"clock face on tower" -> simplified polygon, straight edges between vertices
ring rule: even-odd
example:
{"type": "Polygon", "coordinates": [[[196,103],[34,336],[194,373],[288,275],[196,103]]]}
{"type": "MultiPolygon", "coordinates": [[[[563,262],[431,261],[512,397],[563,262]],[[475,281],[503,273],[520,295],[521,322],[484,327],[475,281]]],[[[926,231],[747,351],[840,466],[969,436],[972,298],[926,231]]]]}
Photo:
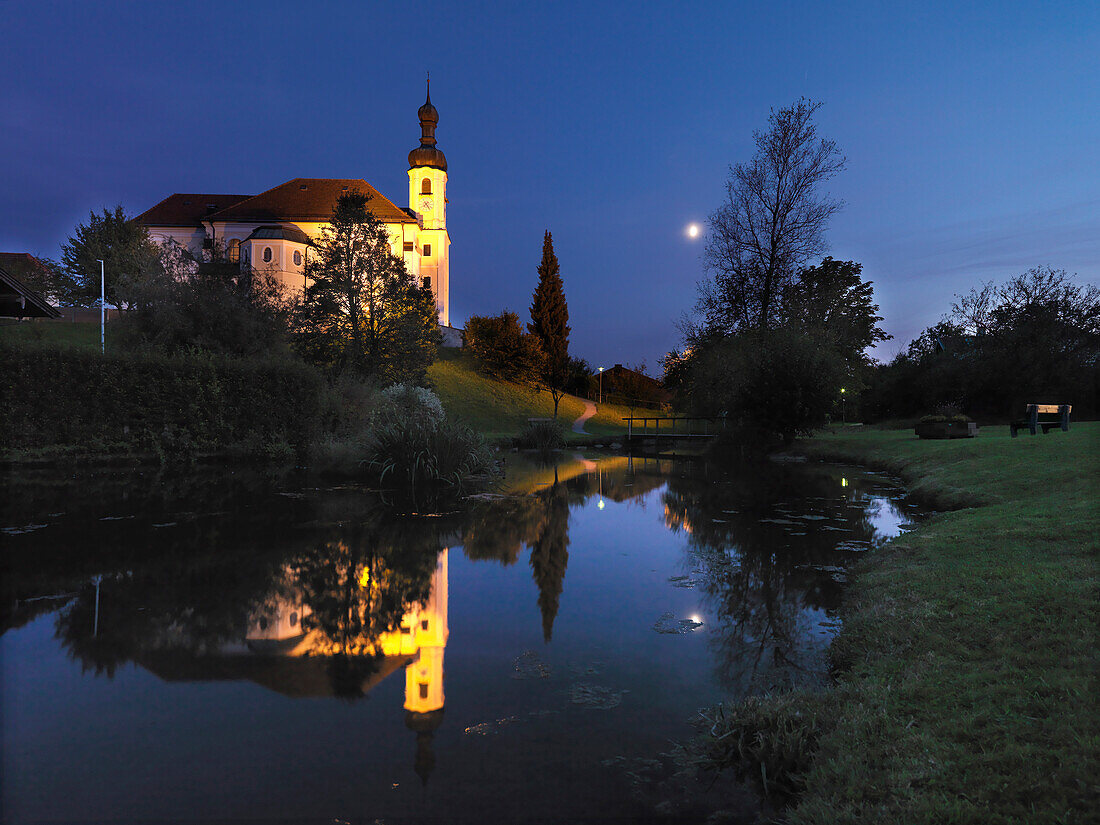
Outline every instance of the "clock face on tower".
{"type": "Polygon", "coordinates": [[[423,198],[420,202],[421,209],[425,212],[430,212],[433,207],[433,202],[431,198],[423,198]]]}

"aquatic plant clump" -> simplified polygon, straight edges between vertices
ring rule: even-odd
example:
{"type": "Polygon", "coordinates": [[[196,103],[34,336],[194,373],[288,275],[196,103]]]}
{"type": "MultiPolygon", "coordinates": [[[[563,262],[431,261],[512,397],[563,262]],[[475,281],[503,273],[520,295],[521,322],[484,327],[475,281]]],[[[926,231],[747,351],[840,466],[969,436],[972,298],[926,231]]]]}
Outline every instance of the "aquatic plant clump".
{"type": "Polygon", "coordinates": [[[515,442],[516,446],[522,449],[533,449],[543,451],[550,451],[560,449],[565,446],[565,435],[563,426],[556,420],[536,420],[528,423],[527,427],[517,436],[515,442]]]}
{"type": "Polygon", "coordinates": [[[395,489],[415,501],[442,491],[453,493],[468,489],[480,479],[487,479],[494,470],[491,452],[482,436],[463,424],[446,421],[433,422],[412,417],[399,417],[377,425],[371,434],[366,447],[367,454],[363,463],[380,482],[395,489]]]}

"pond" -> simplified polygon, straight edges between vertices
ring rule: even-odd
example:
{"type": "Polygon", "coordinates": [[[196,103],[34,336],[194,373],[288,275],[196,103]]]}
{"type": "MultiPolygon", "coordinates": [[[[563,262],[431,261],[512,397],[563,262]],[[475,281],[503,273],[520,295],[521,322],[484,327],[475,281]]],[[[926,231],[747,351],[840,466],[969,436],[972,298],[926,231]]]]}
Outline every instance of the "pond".
{"type": "Polygon", "coordinates": [[[572,455],[542,466],[511,452],[500,488],[448,513],[395,518],[378,491],[284,473],[200,468],[185,477],[135,470],[9,473],[3,522],[2,761],[0,803],[5,821],[261,821],[307,823],[699,820],[709,809],[731,808],[737,818],[752,822],[759,803],[727,783],[706,791],[677,783],[674,743],[691,739],[700,708],[774,687],[821,682],[847,568],[871,547],[907,528],[920,513],[891,479],[846,467],[789,462],[723,467],[703,461],[572,455]]]}

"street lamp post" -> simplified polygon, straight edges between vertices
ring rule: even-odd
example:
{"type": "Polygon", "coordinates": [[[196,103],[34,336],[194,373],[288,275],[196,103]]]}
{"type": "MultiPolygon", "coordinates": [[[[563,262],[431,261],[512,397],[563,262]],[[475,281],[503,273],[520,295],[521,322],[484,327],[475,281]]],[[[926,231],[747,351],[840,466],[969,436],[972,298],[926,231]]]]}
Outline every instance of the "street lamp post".
{"type": "Polygon", "coordinates": [[[604,367],[599,367],[599,403],[602,404],[602,374],[604,370],[604,367]]]}
{"type": "Polygon", "coordinates": [[[846,423],[846,389],[841,387],[840,391],[842,398],[842,424],[846,423]]]}
{"type": "Polygon", "coordinates": [[[101,354],[105,354],[105,267],[103,259],[96,259],[101,265],[101,354]]]}

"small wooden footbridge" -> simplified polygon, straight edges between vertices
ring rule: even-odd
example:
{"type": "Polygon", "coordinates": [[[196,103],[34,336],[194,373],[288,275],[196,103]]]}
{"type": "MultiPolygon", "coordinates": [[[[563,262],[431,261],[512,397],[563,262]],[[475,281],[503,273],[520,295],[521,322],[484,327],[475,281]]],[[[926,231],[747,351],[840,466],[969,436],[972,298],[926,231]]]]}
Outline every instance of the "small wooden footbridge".
{"type": "Polygon", "coordinates": [[[651,447],[658,448],[661,444],[670,445],[675,443],[696,442],[705,442],[716,437],[726,427],[726,418],[677,416],[646,416],[644,417],[624,417],[627,427],[626,446],[637,448],[651,447]]]}

